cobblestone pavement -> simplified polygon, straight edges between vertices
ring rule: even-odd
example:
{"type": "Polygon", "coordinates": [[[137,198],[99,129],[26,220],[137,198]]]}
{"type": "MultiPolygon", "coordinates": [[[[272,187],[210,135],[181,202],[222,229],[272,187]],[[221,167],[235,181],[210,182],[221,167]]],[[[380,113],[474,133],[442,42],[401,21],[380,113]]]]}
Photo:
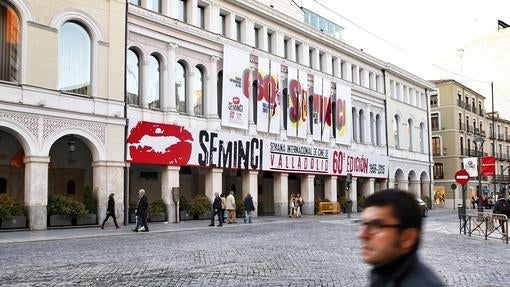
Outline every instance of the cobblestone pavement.
{"type": "MultiPolygon", "coordinates": [[[[148,233],[129,233],[129,226],[117,231],[111,230],[106,237],[99,228],[89,229],[83,238],[60,239],[0,244],[0,286],[366,286],[369,267],[360,261],[358,249],[359,243],[355,236],[357,225],[353,220],[342,216],[315,216],[299,219],[265,220],[261,218],[253,224],[233,224],[222,227],[207,227],[208,221],[199,221],[200,227],[184,228],[186,224],[178,225],[181,229],[171,230],[157,229],[157,225],[148,233]]],[[[510,286],[510,276],[508,262],[510,246],[497,240],[486,241],[480,238],[458,235],[456,218],[452,212],[435,212],[426,219],[426,229],[420,253],[425,262],[432,266],[449,286],[510,286]]]]}

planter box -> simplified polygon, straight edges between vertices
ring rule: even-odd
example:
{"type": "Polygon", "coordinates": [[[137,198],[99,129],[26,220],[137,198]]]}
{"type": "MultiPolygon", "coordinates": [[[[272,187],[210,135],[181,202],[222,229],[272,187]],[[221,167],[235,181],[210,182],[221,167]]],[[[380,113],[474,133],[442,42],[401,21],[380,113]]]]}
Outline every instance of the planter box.
{"type": "Polygon", "coordinates": [[[155,213],[151,213],[150,216],[150,222],[162,222],[166,220],[166,213],[164,212],[159,212],[155,213]]]}
{"type": "Polygon", "coordinates": [[[193,218],[193,216],[192,215],[185,211],[180,211],[180,218],[181,222],[183,220],[192,220],[193,218]]]}
{"type": "Polygon", "coordinates": [[[72,225],[71,218],[71,217],[60,215],[50,215],[49,218],[48,225],[51,226],[67,226],[72,225]]]}
{"type": "Polygon", "coordinates": [[[25,228],[27,225],[27,220],[26,216],[7,216],[9,217],[5,217],[1,218],[1,224],[0,228],[4,229],[21,228],[25,228]]]}
{"type": "Polygon", "coordinates": [[[97,215],[95,214],[87,214],[83,216],[77,218],[77,220],[76,224],[79,225],[92,225],[97,224],[97,215]]]}

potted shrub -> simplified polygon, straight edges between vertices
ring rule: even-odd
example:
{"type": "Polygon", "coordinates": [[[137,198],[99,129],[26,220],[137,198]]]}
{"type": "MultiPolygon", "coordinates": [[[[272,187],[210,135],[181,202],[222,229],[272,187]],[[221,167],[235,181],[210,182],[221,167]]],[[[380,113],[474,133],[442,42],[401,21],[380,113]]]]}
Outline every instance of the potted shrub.
{"type": "Polygon", "coordinates": [[[52,226],[77,225],[77,218],[86,214],[88,214],[84,204],[73,199],[71,199],[61,195],[50,195],[48,199],[48,205],[47,207],[49,219],[49,225],[52,226]]]}
{"type": "Polygon", "coordinates": [[[2,195],[0,198],[0,228],[25,228],[27,224],[26,216],[25,215],[24,206],[18,201],[14,197],[6,195],[2,195]]]}
{"type": "Polygon", "coordinates": [[[190,205],[189,201],[185,197],[181,195],[179,198],[179,216],[180,220],[186,220],[193,219],[193,218],[190,212],[190,205]]]}
{"type": "Polygon", "coordinates": [[[165,221],[166,219],[166,205],[162,199],[158,199],[149,204],[149,208],[150,220],[152,222],[158,222],[165,221]]]}
{"type": "Polygon", "coordinates": [[[89,186],[85,186],[84,190],[84,194],[83,203],[87,211],[85,215],[77,217],[77,225],[96,224],[97,222],[97,200],[92,190],[89,186]]]}
{"type": "Polygon", "coordinates": [[[210,215],[207,217],[210,217],[211,208],[212,208],[210,199],[207,196],[203,195],[198,195],[194,197],[193,197],[190,204],[189,209],[190,214],[193,216],[193,219],[198,219],[201,217],[206,217],[208,213],[210,215]]]}

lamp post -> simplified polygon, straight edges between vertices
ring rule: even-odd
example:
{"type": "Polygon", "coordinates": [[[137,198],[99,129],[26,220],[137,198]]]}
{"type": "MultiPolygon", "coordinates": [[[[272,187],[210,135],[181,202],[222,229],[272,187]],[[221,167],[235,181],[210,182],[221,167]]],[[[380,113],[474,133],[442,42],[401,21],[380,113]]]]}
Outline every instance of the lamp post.
{"type": "Polygon", "coordinates": [[[485,139],[486,138],[480,137],[475,137],[473,141],[474,141],[475,144],[479,144],[480,148],[480,151],[478,155],[477,153],[477,162],[478,182],[478,190],[477,194],[478,198],[478,211],[484,212],[483,211],[482,194],[481,173],[481,158],[483,155],[483,146],[485,139]]]}

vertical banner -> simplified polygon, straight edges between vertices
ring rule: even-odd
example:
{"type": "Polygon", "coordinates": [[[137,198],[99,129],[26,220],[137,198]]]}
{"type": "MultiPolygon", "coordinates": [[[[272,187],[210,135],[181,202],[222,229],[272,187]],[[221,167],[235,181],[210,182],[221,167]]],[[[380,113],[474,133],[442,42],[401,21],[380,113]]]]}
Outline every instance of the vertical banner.
{"type": "Polygon", "coordinates": [[[269,60],[265,58],[258,56],[258,68],[255,74],[257,77],[257,82],[258,86],[257,91],[258,95],[253,95],[257,100],[257,131],[268,132],[270,111],[269,102],[270,73],[269,66],[269,60]]]}
{"type": "Polygon", "coordinates": [[[331,103],[331,81],[328,79],[323,79],[323,93],[322,91],[323,99],[323,108],[322,106],[323,115],[321,119],[322,130],[321,137],[322,142],[329,142],[331,135],[332,117],[331,112],[332,114],[331,103]]]}
{"type": "Polygon", "coordinates": [[[323,107],[323,78],[316,76],[314,76],[313,89],[312,113],[310,116],[310,120],[312,120],[312,126],[313,140],[320,141],[322,137],[322,129],[323,107]]]}
{"type": "Polygon", "coordinates": [[[474,177],[478,176],[478,165],[477,158],[473,157],[468,157],[470,158],[463,158],[463,162],[464,168],[468,173],[470,177],[474,177]]]}
{"type": "Polygon", "coordinates": [[[222,125],[237,128],[244,129],[248,129],[249,109],[249,92],[251,89],[249,66],[249,53],[233,47],[226,45],[224,46],[223,69],[223,89],[222,112],[222,125]],[[244,71],[248,69],[248,73],[244,71]]]}
{"type": "Polygon", "coordinates": [[[301,92],[298,97],[299,119],[298,126],[297,131],[298,129],[297,136],[300,138],[306,138],[307,136],[309,120],[308,117],[308,76],[306,72],[302,71],[298,71],[298,81],[301,87],[301,92]]]}
{"type": "Polygon", "coordinates": [[[300,119],[298,96],[302,93],[301,90],[301,86],[297,79],[297,69],[293,67],[289,66],[288,69],[288,95],[287,110],[287,135],[295,137],[297,136],[297,130],[300,119]]]}
{"type": "Polygon", "coordinates": [[[480,172],[481,176],[495,176],[496,172],[496,158],[492,156],[484,156],[486,157],[481,157],[481,163],[480,172]]]}
{"type": "Polygon", "coordinates": [[[336,143],[346,145],[350,145],[351,141],[352,126],[350,114],[351,114],[351,88],[343,85],[339,83],[336,83],[336,109],[335,122],[336,126],[335,130],[336,136],[336,143]]]}
{"type": "Polygon", "coordinates": [[[275,61],[270,61],[270,75],[271,79],[270,83],[271,83],[269,88],[270,92],[269,101],[270,101],[269,130],[270,133],[279,134],[280,132],[280,124],[281,102],[280,79],[281,67],[280,63],[275,61]]]}

